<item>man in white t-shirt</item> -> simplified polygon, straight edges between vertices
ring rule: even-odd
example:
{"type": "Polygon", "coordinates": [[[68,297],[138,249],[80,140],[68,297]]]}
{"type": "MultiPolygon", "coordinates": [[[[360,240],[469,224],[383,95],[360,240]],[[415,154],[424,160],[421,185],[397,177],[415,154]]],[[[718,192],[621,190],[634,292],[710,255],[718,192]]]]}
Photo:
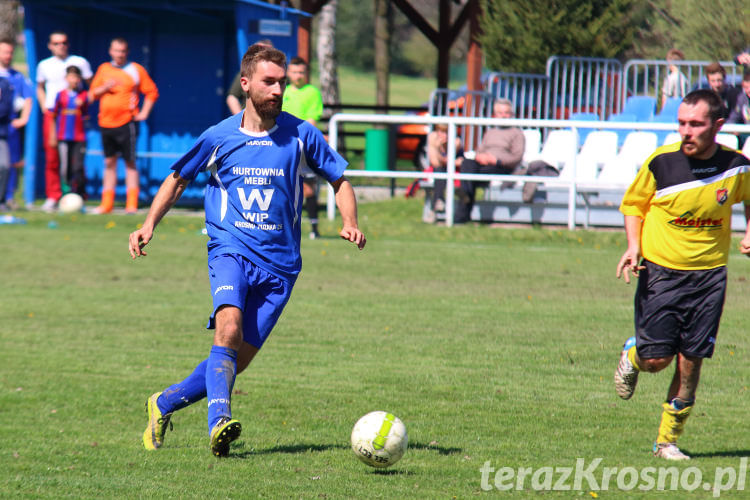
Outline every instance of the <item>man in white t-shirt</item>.
{"type": "Polygon", "coordinates": [[[49,147],[48,135],[54,123],[54,117],[52,112],[57,94],[68,87],[65,78],[67,66],[75,66],[80,69],[84,81],[88,85],[93,75],[89,62],[81,56],[69,55],[68,51],[69,41],[66,33],[59,31],[50,33],[48,47],[53,56],[39,62],[36,72],[37,92],[37,97],[44,114],[43,127],[43,142],[45,150],[45,182],[46,200],[42,206],[43,210],[51,212],[55,210],[57,202],[62,195],[59,167],[60,163],[57,148],[49,147]]]}

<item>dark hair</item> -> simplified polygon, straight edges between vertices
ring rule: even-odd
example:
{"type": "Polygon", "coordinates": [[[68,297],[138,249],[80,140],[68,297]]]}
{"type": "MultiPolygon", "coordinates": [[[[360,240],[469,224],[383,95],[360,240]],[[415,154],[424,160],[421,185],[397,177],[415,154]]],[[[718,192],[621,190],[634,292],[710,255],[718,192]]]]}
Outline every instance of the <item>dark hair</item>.
{"type": "Polygon", "coordinates": [[[69,74],[74,74],[78,76],[78,77],[82,77],[82,74],[81,69],[74,65],[71,65],[66,68],[66,75],[69,74]]]}
{"type": "Polygon", "coordinates": [[[666,57],[667,60],[684,60],[684,53],[678,49],[673,48],[669,50],[668,51],[666,57]]]}
{"type": "Polygon", "coordinates": [[[706,66],[705,70],[707,74],[711,74],[720,73],[724,76],[726,76],[726,70],[722,67],[720,63],[716,62],[713,62],[706,66]]]}
{"type": "Polygon", "coordinates": [[[7,44],[13,46],[11,47],[15,47],[15,42],[12,38],[4,37],[2,38],[0,38],[0,44],[7,44]]]}
{"type": "Polygon", "coordinates": [[[721,98],[717,93],[709,89],[698,89],[693,91],[692,91],[685,96],[682,103],[693,106],[702,101],[708,105],[708,114],[712,122],[715,122],[722,117],[723,105],[721,98]]]}
{"type": "Polygon", "coordinates": [[[66,39],[69,39],[69,37],[67,33],[61,30],[55,30],[50,33],[49,36],[48,40],[51,41],[52,36],[57,35],[61,35],[66,37],[66,39]]]}
{"type": "Polygon", "coordinates": [[[304,65],[307,70],[308,65],[307,61],[304,59],[300,57],[294,57],[289,61],[289,65],[304,65]]]}
{"type": "Polygon", "coordinates": [[[241,74],[243,77],[250,78],[254,72],[258,62],[265,61],[271,62],[280,66],[286,70],[286,57],[284,53],[272,47],[255,43],[247,49],[242,59],[241,66],[241,74]]]}

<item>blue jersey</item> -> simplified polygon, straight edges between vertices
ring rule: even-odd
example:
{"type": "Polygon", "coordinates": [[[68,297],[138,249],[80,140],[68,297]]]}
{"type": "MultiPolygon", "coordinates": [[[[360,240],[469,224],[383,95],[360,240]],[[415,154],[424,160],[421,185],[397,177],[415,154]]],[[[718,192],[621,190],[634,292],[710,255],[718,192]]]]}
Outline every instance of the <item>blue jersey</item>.
{"type": "Polygon", "coordinates": [[[322,135],[314,126],[283,111],[276,119],[276,125],[268,132],[253,134],[241,128],[242,113],[232,116],[205,131],[190,150],[171,167],[184,179],[192,180],[204,169],[210,174],[205,193],[205,211],[209,260],[218,255],[232,253],[241,255],[268,272],[285,279],[295,280],[301,268],[300,243],[300,221],[303,196],[300,169],[306,165],[330,182],[338,181],[348,164],[339,154],[329,147],[322,135]]]}

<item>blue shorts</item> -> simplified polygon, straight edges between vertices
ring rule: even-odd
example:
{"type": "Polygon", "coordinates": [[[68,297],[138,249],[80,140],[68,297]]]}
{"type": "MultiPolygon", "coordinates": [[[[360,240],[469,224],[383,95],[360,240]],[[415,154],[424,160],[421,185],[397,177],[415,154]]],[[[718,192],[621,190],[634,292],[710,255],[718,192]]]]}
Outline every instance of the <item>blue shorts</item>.
{"type": "Polygon", "coordinates": [[[240,255],[232,254],[224,254],[213,258],[208,262],[210,284],[213,301],[213,310],[206,328],[213,329],[215,326],[215,315],[218,308],[225,305],[235,306],[243,311],[243,340],[257,348],[260,349],[272,330],[290,297],[294,283],[283,280],[267,272],[240,255]]]}

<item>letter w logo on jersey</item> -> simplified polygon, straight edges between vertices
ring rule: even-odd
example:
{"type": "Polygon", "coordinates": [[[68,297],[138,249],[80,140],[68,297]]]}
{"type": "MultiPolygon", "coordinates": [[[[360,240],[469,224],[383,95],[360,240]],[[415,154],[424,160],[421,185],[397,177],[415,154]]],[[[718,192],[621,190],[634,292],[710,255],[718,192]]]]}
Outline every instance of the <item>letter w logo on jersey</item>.
{"type": "Polygon", "coordinates": [[[252,210],[254,203],[257,203],[259,209],[263,211],[267,211],[270,205],[274,193],[274,189],[263,189],[261,194],[261,189],[251,189],[249,196],[246,196],[244,188],[238,187],[237,189],[240,201],[244,210],[252,210]]]}

